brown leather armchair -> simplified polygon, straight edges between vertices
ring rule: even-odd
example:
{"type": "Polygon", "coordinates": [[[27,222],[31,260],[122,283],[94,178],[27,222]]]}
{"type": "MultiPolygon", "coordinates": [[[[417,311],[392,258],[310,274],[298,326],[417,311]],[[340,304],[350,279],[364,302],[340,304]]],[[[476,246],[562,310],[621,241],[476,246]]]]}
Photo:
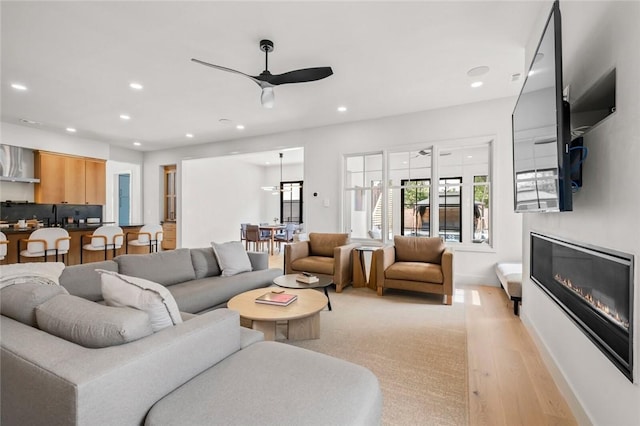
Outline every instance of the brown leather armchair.
{"type": "Polygon", "coordinates": [[[375,274],[378,295],[382,296],[385,288],[391,288],[421,292],[441,294],[445,295],[444,304],[452,305],[453,287],[453,253],[446,248],[441,238],[437,237],[433,238],[394,236],[394,246],[387,246],[374,252],[375,274]]]}
{"type": "Polygon", "coordinates": [[[333,282],[336,286],[336,292],[341,292],[343,288],[351,284],[351,253],[356,244],[349,244],[349,235],[345,233],[310,233],[308,241],[295,242],[285,246],[285,274],[292,274],[304,272],[333,276],[333,282]]]}

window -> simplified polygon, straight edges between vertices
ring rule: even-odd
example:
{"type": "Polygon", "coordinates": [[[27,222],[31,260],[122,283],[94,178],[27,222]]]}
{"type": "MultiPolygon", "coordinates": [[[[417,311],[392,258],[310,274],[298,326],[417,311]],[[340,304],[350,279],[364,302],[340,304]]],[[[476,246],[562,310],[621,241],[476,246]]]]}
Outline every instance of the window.
{"type": "Polygon", "coordinates": [[[302,217],[303,207],[303,181],[290,181],[286,182],[280,182],[280,223],[285,224],[289,223],[298,224],[303,223],[302,217]]]}
{"type": "Polygon", "coordinates": [[[344,217],[345,227],[351,234],[352,238],[371,239],[382,240],[383,213],[386,209],[383,205],[384,197],[382,197],[382,164],[383,157],[381,153],[347,156],[345,160],[345,187],[344,200],[345,212],[344,217]]]}
{"type": "Polygon", "coordinates": [[[420,149],[370,154],[355,154],[345,156],[344,215],[344,229],[355,239],[375,238],[384,241],[392,241],[394,235],[431,236],[441,236],[446,242],[468,244],[491,244],[491,176],[490,172],[491,142],[483,142],[475,145],[453,146],[448,143],[446,149],[436,145],[420,149]]]}

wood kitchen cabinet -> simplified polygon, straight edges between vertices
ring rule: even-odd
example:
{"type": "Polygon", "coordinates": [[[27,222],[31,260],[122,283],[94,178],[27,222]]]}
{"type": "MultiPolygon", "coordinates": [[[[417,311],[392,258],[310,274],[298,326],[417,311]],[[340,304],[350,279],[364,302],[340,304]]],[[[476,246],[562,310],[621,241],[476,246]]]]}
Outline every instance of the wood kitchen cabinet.
{"type": "Polygon", "coordinates": [[[163,233],[162,250],[172,250],[176,248],[176,222],[165,222],[162,225],[163,229],[163,233]]]}
{"type": "Polygon", "coordinates": [[[40,179],[40,182],[35,184],[34,193],[35,202],[47,204],[67,203],[72,204],[91,204],[102,205],[106,204],[106,165],[104,160],[85,158],[40,151],[35,151],[35,177],[40,179]]]}

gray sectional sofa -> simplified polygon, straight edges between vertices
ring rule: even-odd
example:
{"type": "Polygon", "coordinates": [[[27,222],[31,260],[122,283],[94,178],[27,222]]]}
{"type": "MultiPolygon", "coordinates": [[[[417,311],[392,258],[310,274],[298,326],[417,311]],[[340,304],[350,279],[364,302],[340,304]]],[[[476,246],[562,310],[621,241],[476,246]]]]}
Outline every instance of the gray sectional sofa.
{"type": "Polygon", "coordinates": [[[235,295],[252,289],[271,286],[275,277],[283,274],[281,269],[268,267],[268,253],[247,252],[253,271],[227,277],[222,276],[212,248],[198,248],[192,249],[185,248],[143,255],[123,255],[110,260],[66,267],[60,278],[60,284],[68,290],[70,294],[94,301],[102,301],[102,296],[100,275],[94,270],[99,269],[117,272],[126,275],[147,279],[167,287],[176,300],[180,311],[194,314],[225,306],[227,301],[235,295]]]}
{"type": "Polygon", "coordinates": [[[381,417],[381,392],[377,379],[369,370],[348,362],[281,343],[263,341],[262,333],[240,327],[238,313],[224,308],[212,309],[223,305],[234,294],[269,284],[282,271],[267,269],[263,256],[250,254],[254,271],[223,278],[209,256],[209,249],[185,249],[151,255],[122,256],[112,261],[66,267],[62,273],[59,286],[35,283],[19,284],[0,290],[2,300],[0,369],[1,373],[1,425],[140,425],[259,424],[270,425],[379,424],[381,417]],[[129,274],[163,283],[175,297],[184,321],[139,338],[131,337],[129,321],[144,321],[146,313],[132,308],[102,306],[97,268],[129,274]],[[106,333],[101,327],[116,331],[116,337],[126,341],[101,347],[85,347],[73,338],[85,332],[96,334],[106,333]],[[54,318],[57,311],[64,318],[72,318],[69,337],[51,332],[60,322],[54,318]],[[24,301],[21,315],[6,307],[6,302],[19,300],[16,289],[24,301]],[[30,293],[32,289],[40,289],[44,285],[46,292],[30,293]],[[5,292],[13,287],[12,296],[5,292]]]}

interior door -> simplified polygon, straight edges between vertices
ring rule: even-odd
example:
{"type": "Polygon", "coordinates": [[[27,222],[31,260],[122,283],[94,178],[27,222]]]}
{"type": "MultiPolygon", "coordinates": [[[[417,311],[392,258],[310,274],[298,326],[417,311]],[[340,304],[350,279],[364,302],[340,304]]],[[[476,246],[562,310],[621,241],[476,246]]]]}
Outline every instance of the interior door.
{"type": "Polygon", "coordinates": [[[119,225],[130,225],[130,174],[118,174],[118,221],[119,225]]]}

